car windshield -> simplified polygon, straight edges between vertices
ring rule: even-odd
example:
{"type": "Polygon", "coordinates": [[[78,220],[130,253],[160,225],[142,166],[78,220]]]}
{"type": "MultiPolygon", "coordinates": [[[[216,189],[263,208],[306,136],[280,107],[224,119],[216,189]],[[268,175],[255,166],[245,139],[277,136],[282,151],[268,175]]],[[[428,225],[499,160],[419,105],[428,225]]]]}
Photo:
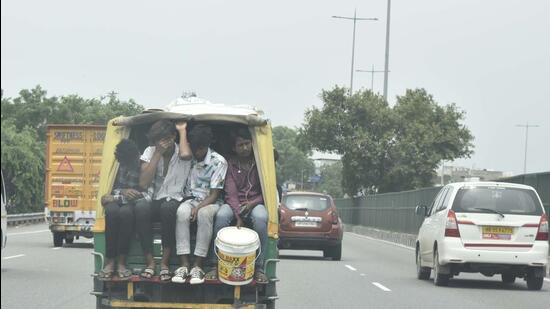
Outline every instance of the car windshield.
{"type": "Polygon", "coordinates": [[[458,191],[452,207],[455,212],[512,214],[523,215],[542,215],[542,209],[540,202],[535,193],[531,190],[514,188],[483,186],[472,186],[462,188],[458,191]]]}
{"type": "Polygon", "coordinates": [[[321,211],[326,209],[329,207],[329,203],[328,198],[324,196],[302,195],[289,195],[285,197],[283,202],[287,208],[295,210],[314,210],[321,211]]]}

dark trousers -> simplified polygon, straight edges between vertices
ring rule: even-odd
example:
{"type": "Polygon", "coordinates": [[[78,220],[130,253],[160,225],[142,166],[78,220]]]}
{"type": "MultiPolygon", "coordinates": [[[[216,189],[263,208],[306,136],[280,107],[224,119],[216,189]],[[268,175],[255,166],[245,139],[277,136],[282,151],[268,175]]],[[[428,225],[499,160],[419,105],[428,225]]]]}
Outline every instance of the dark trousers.
{"type": "Polygon", "coordinates": [[[134,206],[132,203],[121,205],[115,202],[104,205],[105,214],[105,218],[106,258],[113,258],[119,255],[127,255],[129,250],[129,245],[133,234],[134,220],[134,206]]]}
{"type": "Polygon", "coordinates": [[[159,221],[161,222],[161,235],[163,248],[174,248],[176,244],[175,234],[176,222],[176,216],[177,210],[181,202],[174,200],[166,201],[165,199],[159,200],[155,200],[151,202],[144,199],[141,199],[136,202],[135,208],[136,228],[144,254],[152,253],[153,245],[153,239],[152,222],[159,221]]]}

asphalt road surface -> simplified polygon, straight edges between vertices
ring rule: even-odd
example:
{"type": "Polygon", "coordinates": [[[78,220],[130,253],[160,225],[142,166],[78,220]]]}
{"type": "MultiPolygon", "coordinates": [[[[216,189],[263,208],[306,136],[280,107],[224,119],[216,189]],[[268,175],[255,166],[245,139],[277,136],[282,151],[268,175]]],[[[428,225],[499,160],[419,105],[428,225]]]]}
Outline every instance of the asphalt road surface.
{"type": "MultiPolygon", "coordinates": [[[[321,252],[284,250],[280,252],[281,260],[278,270],[278,276],[281,280],[278,285],[279,300],[276,308],[482,308],[550,308],[550,279],[546,279],[542,291],[528,291],[524,281],[519,279],[512,286],[501,283],[500,276],[489,278],[475,274],[460,275],[451,281],[449,287],[435,287],[432,281],[420,281],[415,278],[414,253],[412,249],[371,239],[346,232],[344,242],[342,262],[323,259],[321,252]]],[[[73,244],[60,248],[53,248],[51,234],[44,223],[16,228],[9,228],[7,248],[2,251],[1,272],[1,309],[23,308],[62,309],[76,308],[95,309],[95,298],[89,294],[92,289],[92,280],[90,276],[93,270],[92,245],[90,240],[81,238],[73,244]]]]}

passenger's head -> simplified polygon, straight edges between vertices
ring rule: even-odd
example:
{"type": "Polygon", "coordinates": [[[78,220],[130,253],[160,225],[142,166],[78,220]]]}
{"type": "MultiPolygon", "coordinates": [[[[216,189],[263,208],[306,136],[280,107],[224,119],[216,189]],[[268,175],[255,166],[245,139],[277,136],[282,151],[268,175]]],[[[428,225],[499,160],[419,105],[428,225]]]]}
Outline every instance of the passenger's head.
{"type": "Polygon", "coordinates": [[[159,120],[152,125],[147,134],[147,137],[150,145],[155,145],[162,140],[169,140],[174,141],[177,135],[177,131],[174,124],[171,121],[164,119],[159,120]]]}
{"type": "Polygon", "coordinates": [[[190,145],[191,149],[196,160],[202,161],[207,153],[210,146],[213,140],[213,134],[211,128],[208,126],[203,124],[199,124],[194,126],[188,134],[188,141],[190,145]]]}
{"type": "Polygon", "coordinates": [[[122,139],[116,146],[115,153],[115,157],[119,162],[123,166],[135,167],[139,166],[139,162],[140,152],[136,144],[132,140],[126,139],[122,139]]]}
{"type": "Polygon", "coordinates": [[[232,149],[238,157],[245,158],[252,156],[252,138],[249,130],[245,127],[241,127],[233,132],[232,141],[233,141],[232,145],[232,149]]]}

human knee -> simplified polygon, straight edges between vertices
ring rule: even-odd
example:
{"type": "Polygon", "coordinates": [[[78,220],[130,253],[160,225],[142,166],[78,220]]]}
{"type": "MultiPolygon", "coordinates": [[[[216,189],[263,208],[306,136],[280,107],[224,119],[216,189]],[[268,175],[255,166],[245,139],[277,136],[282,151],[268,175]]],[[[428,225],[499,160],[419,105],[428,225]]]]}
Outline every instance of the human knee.
{"type": "Polygon", "coordinates": [[[268,214],[266,209],[265,206],[260,204],[255,207],[252,212],[251,215],[254,221],[261,222],[265,222],[265,224],[268,220],[268,214]]]}
{"type": "Polygon", "coordinates": [[[106,205],[105,205],[104,209],[105,213],[105,216],[110,218],[114,218],[118,217],[119,213],[119,207],[117,203],[110,203],[106,205]]]}
{"type": "Polygon", "coordinates": [[[176,214],[177,222],[189,222],[191,213],[191,209],[189,205],[184,203],[185,204],[181,204],[177,210],[176,214]]]}
{"type": "Polygon", "coordinates": [[[140,218],[145,217],[149,217],[151,213],[151,206],[150,202],[149,202],[144,199],[140,199],[142,200],[137,201],[134,207],[135,212],[135,216],[140,218]]]}
{"type": "Polygon", "coordinates": [[[197,216],[198,224],[208,223],[212,223],[216,214],[210,207],[204,207],[200,209],[199,210],[197,216]]]}
{"type": "Polygon", "coordinates": [[[223,205],[218,211],[215,216],[215,218],[216,224],[225,225],[229,225],[233,219],[234,215],[232,209],[227,205],[223,205]]]}

